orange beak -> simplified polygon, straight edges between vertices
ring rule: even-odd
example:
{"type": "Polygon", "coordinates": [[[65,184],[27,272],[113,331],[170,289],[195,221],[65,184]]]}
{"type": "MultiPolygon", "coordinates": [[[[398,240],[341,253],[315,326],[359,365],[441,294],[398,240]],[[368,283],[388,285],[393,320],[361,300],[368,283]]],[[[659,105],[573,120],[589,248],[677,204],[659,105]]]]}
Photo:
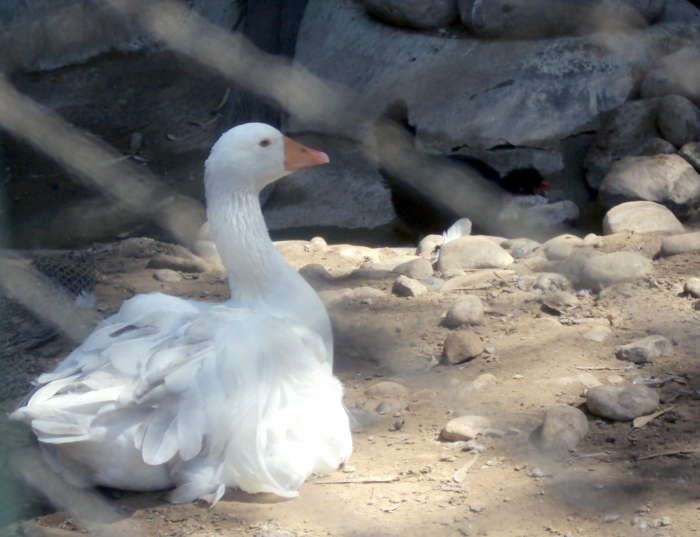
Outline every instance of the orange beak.
{"type": "Polygon", "coordinates": [[[284,150],[285,154],[284,165],[285,170],[290,171],[294,171],[303,168],[328,163],[329,157],[324,153],[307,147],[294,141],[283,135],[284,150]]]}

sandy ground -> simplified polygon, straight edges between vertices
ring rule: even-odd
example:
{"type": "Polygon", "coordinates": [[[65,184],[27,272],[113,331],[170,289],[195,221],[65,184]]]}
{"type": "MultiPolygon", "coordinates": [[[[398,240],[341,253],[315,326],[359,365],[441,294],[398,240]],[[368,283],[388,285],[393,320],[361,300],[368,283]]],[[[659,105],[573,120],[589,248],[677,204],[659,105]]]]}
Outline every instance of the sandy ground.
{"type": "MultiPolygon", "coordinates": [[[[597,295],[579,292],[580,306],[560,314],[548,309],[511,274],[500,272],[469,288],[411,298],[392,297],[390,290],[396,275],[378,274],[366,279],[350,272],[368,259],[377,262],[404,255],[412,250],[320,246],[294,241],[278,247],[295,269],[314,262],[330,268],[336,279],[312,283],[319,291],[367,286],[386,291],[386,296],[367,302],[348,298],[330,308],[335,334],[335,370],[345,387],[345,405],[370,411],[376,419],[354,431],[354,452],[347,467],[328,475],[311,477],[294,500],[231,491],[210,511],[204,503],[175,506],[161,501],[161,494],[100,491],[86,500],[32,463],[36,484],[59,490],[58,497],[80,514],[52,513],[23,526],[25,535],[68,536],[53,529],[102,535],[195,536],[369,535],[610,536],[690,536],[700,533],[700,455],[690,453],[638,458],[674,450],[700,448],[699,416],[700,402],[700,312],[693,308],[694,300],[681,292],[686,278],[700,275],[700,255],[681,255],[655,261],[653,278],[597,295]],[[563,403],[586,410],[583,392],[595,379],[606,384],[611,374],[635,381],[675,378],[658,384],[663,408],[680,405],[640,429],[588,415],[590,432],[573,453],[556,456],[540,452],[529,439],[549,407],[563,403]],[[450,331],[440,325],[442,314],[463,294],[479,295],[488,310],[484,325],[472,328],[492,351],[460,365],[426,368],[450,331]],[[438,433],[451,417],[467,413],[489,418],[493,432],[476,440],[484,447],[461,484],[454,480],[455,472],[476,457],[458,444],[442,441],[438,433]],[[674,343],[674,354],[640,368],[614,358],[615,348],[652,333],[662,334],[674,343]],[[396,409],[380,416],[375,410],[382,400],[365,395],[370,386],[389,379],[409,389],[396,409]],[[585,340],[581,335],[595,325],[609,326],[613,333],[603,344],[585,340]],[[478,376],[492,374],[491,382],[472,384],[478,376]]],[[[222,301],[229,295],[224,272],[218,267],[175,283],[159,283],[145,264],[158,247],[138,253],[114,246],[95,254],[102,275],[95,288],[98,312],[106,317],[135,293],[157,291],[203,300],[222,301]]],[[[658,250],[659,237],[621,234],[605,240],[604,251],[634,250],[650,257],[658,250]]],[[[57,339],[35,353],[42,369],[50,369],[70,351],[70,343],[57,339]]]]}

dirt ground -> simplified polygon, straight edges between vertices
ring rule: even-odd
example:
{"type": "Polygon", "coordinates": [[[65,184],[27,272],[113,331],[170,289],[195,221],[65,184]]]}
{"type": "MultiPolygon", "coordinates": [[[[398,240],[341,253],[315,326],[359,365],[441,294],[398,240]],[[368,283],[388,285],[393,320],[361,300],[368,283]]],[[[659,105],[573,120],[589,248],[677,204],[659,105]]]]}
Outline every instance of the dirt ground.
{"type": "MultiPolygon", "coordinates": [[[[379,271],[352,272],[368,260],[376,264],[411,253],[412,249],[374,249],[346,246],[319,246],[302,240],[277,245],[294,268],[317,262],[329,269],[334,279],[311,282],[318,291],[370,286],[387,294],[370,302],[345,298],[329,308],[335,332],[335,371],[345,387],[345,406],[368,411],[354,433],[354,452],[346,467],[328,475],[311,477],[295,500],[231,491],[210,511],[204,503],[175,506],[164,502],[159,493],[99,492],[95,497],[101,507],[79,515],[58,512],[37,518],[23,527],[24,534],[60,537],[80,532],[98,535],[210,536],[370,535],[609,536],[689,536],[700,533],[700,462],[698,454],[662,454],[668,451],[700,448],[700,367],[700,313],[681,289],[687,277],[700,275],[700,255],[690,254],[656,260],[652,278],[595,295],[579,292],[580,306],[559,313],[546,308],[528,288],[528,272],[519,259],[510,271],[483,271],[477,284],[443,293],[433,291],[416,298],[399,298],[390,293],[395,274],[379,271]],[[679,406],[640,429],[587,414],[583,393],[597,381],[607,383],[613,374],[626,380],[649,383],[661,393],[661,408],[679,406]],[[428,367],[434,355],[439,357],[449,329],[441,326],[441,315],[464,293],[481,297],[487,313],[484,325],[467,329],[479,334],[489,352],[461,365],[428,367]],[[575,451],[558,456],[540,452],[530,439],[548,407],[563,403],[581,408],[589,417],[589,433],[575,451]],[[615,348],[652,333],[665,335],[674,345],[673,355],[640,367],[615,359],[615,348]],[[441,441],[439,433],[450,418],[464,413],[488,417],[492,430],[477,439],[484,451],[464,451],[464,444],[441,441]],[[409,394],[398,398],[397,408],[381,415],[375,410],[382,400],[365,395],[370,385],[389,380],[405,386],[409,394]],[[581,335],[595,325],[609,326],[613,334],[603,344],[587,340],[581,335]],[[455,472],[477,457],[462,483],[454,481],[455,472]],[[100,508],[114,515],[108,524],[99,518],[100,508]]],[[[95,289],[98,313],[106,317],[135,293],[158,291],[200,300],[223,301],[229,296],[225,274],[218,266],[175,283],[159,283],[147,267],[148,258],[165,247],[147,239],[132,240],[95,252],[101,275],[95,289]]],[[[605,238],[603,251],[634,250],[650,257],[658,251],[659,236],[622,234],[605,238]]],[[[71,343],[58,339],[34,353],[40,369],[50,369],[70,351],[71,343]]],[[[62,497],[71,498],[70,489],[59,483],[62,497]]]]}

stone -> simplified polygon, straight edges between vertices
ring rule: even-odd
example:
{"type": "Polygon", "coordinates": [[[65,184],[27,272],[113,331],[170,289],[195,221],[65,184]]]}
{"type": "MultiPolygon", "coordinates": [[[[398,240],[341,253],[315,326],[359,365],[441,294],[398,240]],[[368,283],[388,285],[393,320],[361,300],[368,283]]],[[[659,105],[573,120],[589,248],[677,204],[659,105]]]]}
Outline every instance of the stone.
{"type": "Polygon", "coordinates": [[[333,278],[326,268],[322,264],[313,263],[304,266],[299,269],[299,274],[306,280],[311,283],[321,281],[331,281],[333,278]]]}
{"type": "Polygon", "coordinates": [[[429,277],[433,275],[433,268],[430,262],[423,258],[418,258],[398,265],[392,271],[397,273],[402,274],[410,278],[420,280],[420,279],[429,277]]]}
{"type": "Polygon", "coordinates": [[[395,382],[387,381],[382,381],[366,389],[365,395],[372,397],[402,397],[407,395],[408,391],[405,387],[395,382]]]}
{"type": "Polygon", "coordinates": [[[451,365],[459,364],[472,359],[481,354],[484,350],[484,345],[478,336],[470,332],[462,331],[454,332],[448,335],[444,342],[442,358],[444,363],[451,365]]]}
{"type": "Polygon", "coordinates": [[[401,297],[415,297],[424,294],[428,291],[427,287],[418,281],[401,275],[395,281],[392,287],[392,293],[401,297]]]}
{"type": "Polygon", "coordinates": [[[315,237],[310,240],[311,244],[320,248],[326,247],[327,246],[327,242],[321,237],[315,237]]]}
{"type": "Polygon", "coordinates": [[[700,202],[700,176],[686,160],[677,155],[658,155],[651,157],[627,157],[615,163],[601,185],[599,193],[599,202],[606,207],[612,207],[621,203],[640,200],[657,202],[666,205],[678,216],[689,216],[700,202]]]}
{"type": "Polygon", "coordinates": [[[660,136],[656,122],[658,107],[660,102],[659,98],[625,102],[612,112],[596,136],[595,142],[591,145],[585,158],[584,165],[586,181],[591,188],[598,189],[615,162],[625,157],[645,154],[649,149],[649,143],[653,140],[659,140],[660,136]]]}
{"type": "Polygon", "coordinates": [[[446,425],[441,432],[441,436],[444,440],[451,441],[467,441],[475,439],[479,434],[483,434],[485,430],[490,428],[490,423],[488,419],[480,416],[466,415],[450,420],[446,425]]]}
{"type": "Polygon", "coordinates": [[[196,240],[192,246],[193,251],[196,255],[200,257],[209,259],[214,258],[218,258],[219,256],[217,247],[214,241],[200,240],[196,240]]]}
{"type": "Polygon", "coordinates": [[[207,270],[206,264],[200,260],[192,259],[185,259],[163,254],[158,254],[148,260],[147,268],[160,269],[169,269],[175,271],[187,273],[201,273],[207,270]]]}
{"type": "Polygon", "coordinates": [[[353,295],[355,299],[374,299],[383,298],[387,296],[385,292],[371,287],[365,286],[353,288],[353,295]]]}
{"type": "Polygon", "coordinates": [[[554,290],[566,290],[572,287],[569,279],[564,275],[557,273],[539,273],[535,278],[532,285],[532,288],[546,292],[554,290]]]}
{"type": "Polygon", "coordinates": [[[579,304],[579,300],[574,294],[567,291],[559,290],[554,290],[544,294],[541,298],[542,302],[546,304],[550,304],[556,307],[565,307],[576,306],[579,304]]]}
{"type": "Polygon", "coordinates": [[[694,232],[690,233],[680,234],[663,238],[661,245],[660,255],[664,257],[670,256],[682,253],[700,251],[700,232],[694,232]]]}
{"type": "Polygon", "coordinates": [[[684,231],[683,225],[669,209],[657,203],[645,201],[638,201],[624,203],[609,210],[603,220],[603,232],[605,236],[624,231],[632,231],[636,233],[661,232],[680,233],[684,231]]]}
{"type": "Polygon", "coordinates": [[[700,106],[700,49],[694,46],[689,46],[661,58],[654,63],[643,78],[641,85],[641,96],[645,98],[669,95],[673,94],[683,96],[700,106]]]}
{"type": "Polygon", "coordinates": [[[347,303],[354,298],[354,294],[352,290],[348,288],[336,289],[318,292],[318,295],[325,308],[330,308],[347,303]]]}
{"type": "Polygon", "coordinates": [[[662,336],[658,335],[653,335],[620,347],[616,350],[616,355],[619,360],[624,360],[636,363],[646,363],[652,361],[656,358],[664,356],[670,356],[673,352],[672,345],[669,340],[662,336]]]}
{"type": "Polygon", "coordinates": [[[510,251],[511,255],[516,259],[525,258],[536,250],[540,246],[540,242],[525,238],[518,238],[505,241],[501,246],[503,248],[510,251]]]}
{"type": "Polygon", "coordinates": [[[700,142],[693,142],[685,144],[678,152],[678,155],[684,158],[696,171],[700,173],[700,142]]]}
{"type": "Polygon", "coordinates": [[[568,451],[574,449],[577,445],[588,433],[588,421],[584,413],[577,408],[566,405],[557,405],[547,410],[544,417],[540,433],[540,446],[547,451],[568,451]]]}
{"type": "Polygon", "coordinates": [[[604,244],[601,238],[595,234],[591,233],[585,236],[582,243],[583,247],[601,248],[604,244]]]}
{"type": "Polygon", "coordinates": [[[181,281],[182,277],[179,273],[170,269],[159,269],[154,271],[153,278],[161,282],[171,283],[181,281]]]}
{"type": "Polygon", "coordinates": [[[479,297],[468,295],[455,302],[447,312],[444,321],[444,325],[450,328],[457,328],[463,325],[473,326],[483,324],[484,320],[483,304],[479,297]]]}
{"type": "Polygon", "coordinates": [[[431,277],[421,279],[420,282],[428,288],[437,291],[439,291],[442,286],[445,282],[441,279],[436,277],[431,276],[431,277]]]}
{"type": "Polygon", "coordinates": [[[626,383],[626,381],[622,376],[615,374],[611,375],[609,375],[606,379],[609,385],[618,385],[626,383]]]}
{"type": "Polygon", "coordinates": [[[384,21],[397,26],[418,29],[436,28],[450,26],[459,21],[459,15],[456,0],[364,0],[365,9],[371,14],[384,21]]]}
{"type": "Polygon", "coordinates": [[[395,273],[397,267],[410,263],[412,261],[420,260],[428,262],[426,260],[414,255],[404,255],[396,257],[390,259],[370,261],[364,263],[361,267],[361,269],[394,271],[395,273]]]}
{"type": "Polygon", "coordinates": [[[574,223],[579,217],[580,213],[578,206],[573,201],[567,200],[563,200],[554,203],[529,207],[523,211],[522,216],[526,225],[533,227],[553,227],[559,225],[574,223]]]}
{"type": "Polygon", "coordinates": [[[490,240],[480,236],[469,236],[456,239],[441,248],[440,255],[437,262],[436,269],[441,270],[450,268],[469,269],[504,268],[513,263],[513,257],[505,250],[490,240]]]}
{"type": "Polygon", "coordinates": [[[609,385],[602,385],[588,389],[586,396],[586,403],[589,410],[592,414],[611,420],[627,422],[651,413],[659,406],[659,395],[649,387],[639,384],[624,384],[615,386],[609,385]]]}
{"type": "Polygon", "coordinates": [[[542,249],[548,260],[560,260],[568,258],[574,251],[574,249],[582,244],[582,239],[573,235],[565,234],[553,238],[547,241],[542,245],[542,249]]]}
{"type": "Polygon", "coordinates": [[[658,129],[663,138],[679,148],[689,143],[700,140],[700,111],[691,101],[684,97],[679,95],[667,95],[662,98],[659,105],[657,120],[658,129]]]}
{"type": "Polygon", "coordinates": [[[684,292],[696,298],[700,298],[700,278],[689,278],[684,285],[684,292]]]}
{"type": "Polygon", "coordinates": [[[652,264],[650,260],[634,252],[615,252],[608,254],[591,256],[584,263],[580,275],[580,279],[582,286],[597,292],[607,287],[621,283],[634,281],[652,274],[652,264]]]}
{"type": "Polygon", "coordinates": [[[672,154],[677,153],[677,147],[670,142],[661,138],[652,137],[645,142],[638,156],[653,156],[661,154],[672,154]]]}
{"type": "Polygon", "coordinates": [[[392,413],[405,407],[406,403],[395,399],[384,399],[375,409],[378,414],[383,415],[388,413],[392,413]]]}
{"type": "Polygon", "coordinates": [[[596,326],[587,331],[583,334],[583,338],[587,340],[601,343],[605,341],[608,337],[612,335],[612,331],[608,327],[602,326],[596,326]]]}
{"type": "Polygon", "coordinates": [[[416,255],[424,256],[428,256],[434,253],[434,252],[438,246],[442,246],[444,242],[444,237],[441,235],[432,234],[428,235],[421,240],[416,250],[416,255]]]}

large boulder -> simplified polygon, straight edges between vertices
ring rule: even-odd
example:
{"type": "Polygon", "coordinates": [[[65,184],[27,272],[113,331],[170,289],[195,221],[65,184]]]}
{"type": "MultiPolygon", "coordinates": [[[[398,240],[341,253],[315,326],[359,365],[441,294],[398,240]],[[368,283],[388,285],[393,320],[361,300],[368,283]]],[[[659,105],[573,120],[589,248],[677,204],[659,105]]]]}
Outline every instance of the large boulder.
{"type": "Polygon", "coordinates": [[[419,29],[449,26],[457,22],[459,18],[456,0],[365,0],[364,2],[367,12],[385,21],[398,26],[419,29]]]}
{"type": "Polygon", "coordinates": [[[603,221],[603,234],[608,235],[624,231],[632,231],[638,233],[658,232],[681,233],[685,230],[682,224],[669,209],[662,205],[652,202],[639,201],[624,203],[616,206],[609,210],[603,221]]]}
{"type": "Polygon", "coordinates": [[[677,155],[657,155],[653,157],[628,157],[616,163],[606,177],[600,187],[599,200],[604,206],[611,207],[623,202],[640,200],[653,201],[667,206],[676,214],[682,217],[690,215],[700,202],[700,176],[686,160],[677,155]]]}
{"type": "Polygon", "coordinates": [[[696,46],[688,46],[659,59],[646,74],[641,85],[641,95],[645,98],[675,94],[683,96],[700,106],[700,49],[696,46]]]}

